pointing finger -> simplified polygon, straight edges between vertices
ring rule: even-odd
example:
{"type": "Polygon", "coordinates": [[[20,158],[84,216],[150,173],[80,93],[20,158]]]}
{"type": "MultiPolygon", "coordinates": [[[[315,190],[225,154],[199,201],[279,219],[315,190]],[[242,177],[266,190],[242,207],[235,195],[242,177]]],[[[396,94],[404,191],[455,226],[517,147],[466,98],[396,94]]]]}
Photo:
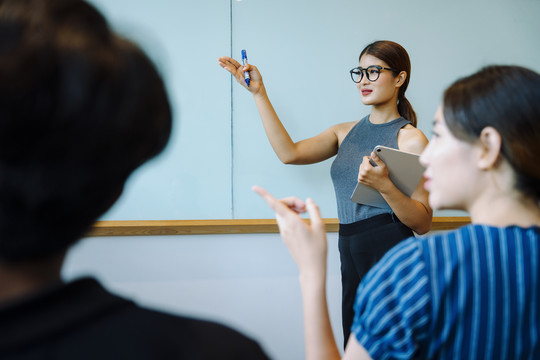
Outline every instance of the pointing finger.
{"type": "Polygon", "coordinates": [[[306,207],[311,221],[312,227],[323,228],[324,228],[324,224],[322,220],[322,218],[320,214],[320,210],[317,204],[310,198],[309,197],[306,201],[306,207]]]}
{"type": "MultiPolygon", "coordinates": [[[[267,203],[274,211],[278,212],[278,208],[282,205],[285,205],[285,207],[297,213],[302,213],[306,211],[306,204],[301,200],[296,197],[289,197],[281,199],[277,199],[267,191],[261,187],[257,186],[253,186],[252,189],[264,199],[267,203]]],[[[282,214],[284,212],[279,212],[282,214]]]]}

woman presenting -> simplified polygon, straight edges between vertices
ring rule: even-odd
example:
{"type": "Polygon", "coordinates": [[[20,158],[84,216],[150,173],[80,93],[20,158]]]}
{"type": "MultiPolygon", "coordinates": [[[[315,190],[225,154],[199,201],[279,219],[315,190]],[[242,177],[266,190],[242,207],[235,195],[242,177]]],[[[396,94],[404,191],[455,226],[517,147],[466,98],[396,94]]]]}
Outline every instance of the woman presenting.
{"type": "Polygon", "coordinates": [[[370,113],[361,120],[336,124],[316,136],[296,142],[292,140],[276,113],[268,97],[261,75],[256,66],[249,64],[243,66],[231,57],[218,58],[219,65],[231,73],[242,86],[252,93],[270,143],[280,160],[287,164],[310,164],[320,162],[337,155],[331,167],[331,174],[336,194],[339,222],[339,242],[342,282],[342,318],[344,339],[348,339],[353,318],[353,306],[357,287],[364,275],[391,248],[402,240],[413,235],[413,231],[419,234],[426,233],[431,228],[432,211],[428,203],[428,195],[421,182],[410,198],[398,190],[389,178],[385,165],[372,151],[376,144],[420,154],[428,143],[427,138],[416,126],[416,115],[405,94],[410,78],[410,61],[406,50],[400,45],[391,41],[377,41],[364,48],[359,57],[359,66],[349,71],[360,92],[363,104],[372,106],[370,113]],[[380,192],[392,210],[383,209],[355,203],[349,199],[358,182],[368,185],[380,192]],[[249,72],[250,83],[248,88],[244,76],[245,71],[249,72]],[[377,166],[370,164],[370,157],[377,166]]]}

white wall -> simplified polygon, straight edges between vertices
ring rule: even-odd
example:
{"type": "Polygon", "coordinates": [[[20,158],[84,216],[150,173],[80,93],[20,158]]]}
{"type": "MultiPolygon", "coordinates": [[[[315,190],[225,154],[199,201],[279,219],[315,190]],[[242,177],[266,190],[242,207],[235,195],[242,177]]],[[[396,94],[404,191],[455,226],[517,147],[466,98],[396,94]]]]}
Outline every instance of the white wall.
{"type": "MultiPolygon", "coordinates": [[[[303,321],[297,268],[278,234],[241,234],[234,235],[147,236],[141,237],[100,237],[84,239],[69,252],[63,271],[64,278],[71,279],[86,275],[94,276],[111,291],[134,299],[138,304],[163,311],[211,319],[233,326],[258,341],[273,359],[304,359],[303,321]]],[[[337,233],[329,233],[328,298],[332,323],[338,344],[342,344],[341,317],[341,290],[337,233]]]]}

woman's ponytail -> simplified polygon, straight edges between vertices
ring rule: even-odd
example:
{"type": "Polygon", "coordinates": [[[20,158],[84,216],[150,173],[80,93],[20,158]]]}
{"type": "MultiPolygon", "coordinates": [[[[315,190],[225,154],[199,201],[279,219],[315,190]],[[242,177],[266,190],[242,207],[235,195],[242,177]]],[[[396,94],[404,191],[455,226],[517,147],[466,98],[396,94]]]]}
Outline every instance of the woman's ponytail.
{"type": "Polygon", "coordinates": [[[400,90],[398,97],[398,111],[401,116],[406,119],[410,121],[414,127],[417,127],[417,117],[415,112],[411,104],[405,96],[403,91],[400,90]]]}

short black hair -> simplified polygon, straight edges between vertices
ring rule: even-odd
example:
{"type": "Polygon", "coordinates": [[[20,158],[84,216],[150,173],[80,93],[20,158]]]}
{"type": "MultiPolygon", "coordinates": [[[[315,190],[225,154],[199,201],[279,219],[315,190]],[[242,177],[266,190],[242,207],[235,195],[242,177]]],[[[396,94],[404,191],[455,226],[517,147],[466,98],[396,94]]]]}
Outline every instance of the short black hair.
{"type": "Polygon", "coordinates": [[[138,46],[112,32],[105,19],[93,6],[82,0],[2,0],[0,4],[0,261],[13,262],[45,257],[63,251],[83,235],[90,227],[118,198],[129,175],[144,162],[160,153],[168,142],[172,124],[171,108],[163,81],[152,62],[138,46]]]}

